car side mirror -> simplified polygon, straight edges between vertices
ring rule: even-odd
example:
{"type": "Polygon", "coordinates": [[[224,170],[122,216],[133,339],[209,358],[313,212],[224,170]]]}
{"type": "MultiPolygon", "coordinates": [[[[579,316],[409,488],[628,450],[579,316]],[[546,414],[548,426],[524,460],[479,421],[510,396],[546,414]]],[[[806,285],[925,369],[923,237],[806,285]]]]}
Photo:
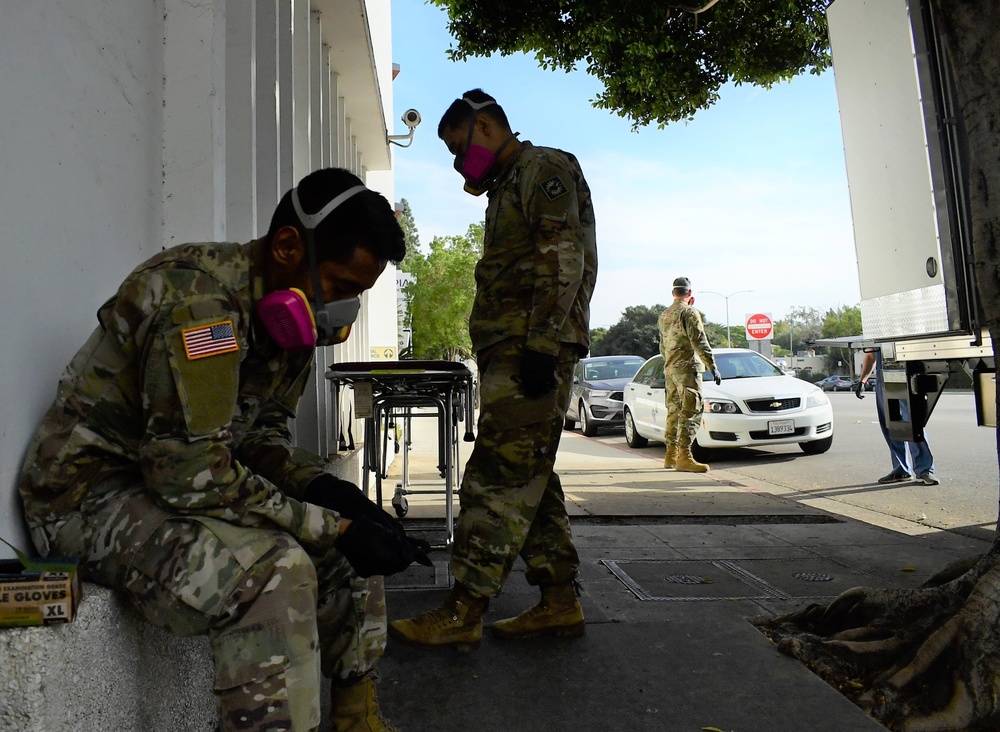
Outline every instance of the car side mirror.
{"type": "Polygon", "coordinates": [[[651,382],[650,386],[654,389],[665,389],[665,377],[660,379],[656,379],[651,382]]]}

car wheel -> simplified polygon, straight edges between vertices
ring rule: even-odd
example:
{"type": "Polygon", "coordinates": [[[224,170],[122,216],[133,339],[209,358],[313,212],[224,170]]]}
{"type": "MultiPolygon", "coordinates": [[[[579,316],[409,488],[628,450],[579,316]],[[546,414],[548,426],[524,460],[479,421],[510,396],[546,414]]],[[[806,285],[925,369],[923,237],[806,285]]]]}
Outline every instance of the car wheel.
{"type": "Polygon", "coordinates": [[[648,444],[648,440],[640,435],[636,430],[632,415],[629,409],[625,407],[624,414],[624,429],[627,445],[632,448],[639,448],[644,447],[648,444]]]}
{"type": "Polygon", "coordinates": [[[709,462],[709,458],[710,450],[701,446],[696,440],[692,445],[691,450],[692,457],[699,462],[709,462]]]}
{"type": "Polygon", "coordinates": [[[832,447],[833,436],[820,440],[798,443],[803,452],[809,455],[818,455],[826,452],[832,447]]]}
{"type": "Polygon", "coordinates": [[[598,431],[597,426],[592,422],[588,416],[588,412],[585,404],[581,401],[579,405],[579,412],[581,428],[581,431],[584,435],[589,437],[596,436],[598,431]]]}

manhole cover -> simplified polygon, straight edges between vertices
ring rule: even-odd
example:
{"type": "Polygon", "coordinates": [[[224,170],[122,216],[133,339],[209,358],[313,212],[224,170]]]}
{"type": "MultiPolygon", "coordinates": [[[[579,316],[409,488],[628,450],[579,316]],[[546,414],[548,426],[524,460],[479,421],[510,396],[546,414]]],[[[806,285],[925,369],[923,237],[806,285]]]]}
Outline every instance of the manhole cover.
{"type": "Polygon", "coordinates": [[[861,584],[873,587],[892,587],[892,583],[832,558],[817,557],[707,559],[699,560],[673,559],[669,560],[647,559],[599,560],[641,601],[781,600],[835,597],[846,590],[861,584]],[[804,583],[823,583],[815,588],[804,583]]]}
{"type": "Polygon", "coordinates": [[[833,576],[822,572],[800,572],[791,575],[797,579],[810,582],[827,582],[833,580],[833,576]]]}
{"type": "Polygon", "coordinates": [[[684,574],[679,575],[671,575],[664,577],[666,581],[677,584],[693,585],[706,583],[706,579],[698,575],[684,574]]]}

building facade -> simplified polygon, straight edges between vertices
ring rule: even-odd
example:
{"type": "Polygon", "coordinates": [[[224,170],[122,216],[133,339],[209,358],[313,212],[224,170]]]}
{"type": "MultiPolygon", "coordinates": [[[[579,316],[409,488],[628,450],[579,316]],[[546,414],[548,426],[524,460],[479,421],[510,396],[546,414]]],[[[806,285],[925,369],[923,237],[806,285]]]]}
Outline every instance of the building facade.
{"type": "MultiPolygon", "coordinates": [[[[190,241],[247,241],[265,233],[278,198],[307,173],[327,165],[348,168],[393,202],[392,151],[387,139],[393,117],[390,0],[52,0],[0,3],[0,237],[0,309],[0,342],[4,343],[0,389],[0,536],[28,550],[29,543],[21,522],[16,483],[25,449],[52,398],[62,369],[96,325],[96,311],[133,267],[163,248],[190,241]]],[[[391,267],[365,296],[359,321],[346,344],[317,351],[316,375],[293,425],[299,445],[333,456],[340,440],[329,431],[330,391],[322,374],[330,363],[369,359],[371,353],[397,344],[395,274],[391,267]]],[[[341,463],[347,476],[358,471],[357,457],[350,452],[341,463]]],[[[0,544],[0,558],[11,554],[0,544]]]]}

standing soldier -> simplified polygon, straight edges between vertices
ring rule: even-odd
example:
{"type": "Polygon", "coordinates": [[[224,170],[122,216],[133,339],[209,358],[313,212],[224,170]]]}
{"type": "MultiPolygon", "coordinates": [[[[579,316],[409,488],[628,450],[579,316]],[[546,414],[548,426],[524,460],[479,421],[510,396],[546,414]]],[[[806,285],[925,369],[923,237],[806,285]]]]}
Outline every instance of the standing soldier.
{"type": "Polygon", "coordinates": [[[703,402],[701,386],[701,373],[703,368],[711,370],[716,384],[721,384],[722,377],[718,369],[698,311],[693,307],[694,299],[689,278],[679,277],[673,281],[673,304],[661,313],[658,320],[660,336],[660,351],[664,361],[666,420],[664,437],[665,449],[664,467],[686,472],[706,472],[710,467],[695,460],[691,451],[703,413],[703,402]]]}
{"type": "Polygon", "coordinates": [[[67,367],[53,403],[28,451],[19,486],[32,538],[40,553],[79,555],[84,578],[118,590],[150,621],[178,635],[207,634],[212,644],[220,731],[315,730],[320,723],[321,672],[332,679],[332,729],[372,732],[388,729],[375,704],[373,670],[385,646],[386,623],[382,577],[427,557],[406,538],[396,521],[370,501],[353,484],[334,477],[322,457],[292,445],[289,426],[311,371],[315,348],[345,341],[358,311],[360,294],[373,286],[389,262],[404,258],[404,237],[388,202],[346,170],[326,169],[308,175],[279,201],[266,237],[244,244],[187,244],[162,251],[136,268],[98,312],[99,326],[67,367]]]}
{"type": "Polygon", "coordinates": [[[415,617],[390,623],[389,635],[409,643],[426,646],[477,647],[482,634],[482,617],[490,599],[500,591],[518,555],[526,562],[526,581],[541,588],[541,602],[517,617],[495,623],[494,634],[502,638],[524,638],[542,634],[579,635],[584,631],[584,616],[574,588],[580,559],[573,544],[561,484],[553,468],[567,407],[574,364],[589,351],[589,305],[596,281],[597,257],[594,214],[589,188],[574,155],[516,140],[503,110],[493,98],[476,88],[454,102],[443,116],[437,132],[455,158],[455,169],[465,177],[467,192],[476,195],[489,191],[483,255],[476,268],[477,293],[470,319],[470,333],[481,376],[481,411],[476,442],[463,477],[451,570],[457,582],[443,606],[415,617]]]}

